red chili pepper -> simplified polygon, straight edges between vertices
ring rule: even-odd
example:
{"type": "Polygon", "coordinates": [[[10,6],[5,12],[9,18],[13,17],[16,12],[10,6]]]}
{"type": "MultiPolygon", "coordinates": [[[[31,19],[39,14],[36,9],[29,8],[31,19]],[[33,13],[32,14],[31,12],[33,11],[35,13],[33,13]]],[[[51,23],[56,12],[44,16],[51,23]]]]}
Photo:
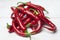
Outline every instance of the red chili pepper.
{"type": "Polygon", "coordinates": [[[18,22],[20,27],[24,30],[26,30],[26,28],[22,22],[18,15],[18,10],[16,9],[15,8],[14,13],[16,17],[17,22],[18,22]]]}
{"type": "Polygon", "coordinates": [[[30,19],[32,18],[27,18],[24,22],[25,25],[30,22],[30,19]]]}
{"type": "Polygon", "coordinates": [[[12,25],[10,25],[7,23],[8,32],[10,33],[14,32],[12,25]]]}
{"type": "MultiPolygon", "coordinates": [[[[48,28],[47,29],[49,29],[50,30],[51,29],[51,31],[53,31],[56,30],[56,28],[54,24],[43,16],[43,17],[39,16],[41,20],[41,19],[46,22],[47,24],[51,26],[52,28],[50,28],[50,29],[48,28]],[[44,17],[44,18],[43,17],[44,17]],[[46,21],[47,20],[47,21],[46,21]]],[[[31,2],[26,3],[26,5],[27,5],[34,8],[36,8],[34,4],[31,4],[31,2]]],[[[39,11],[40,13],[39,13],[41,15],[44,14],[42,11],[39,11]]],[[[37,9],[39,9],[39,7],[37,9]]],[[[46,28],[46,27],[45,28],[46,28]]]]}
{"type": "Polygon", "coordinates": [[[32,13],[27,10],[23,10],[25,9],[22,7],[17,7],[22,13],[27,14],[31,17],[32,17],[36,20],[39,20],[37,16],[33,15],[32,13]]]}
{"type": "Polygon", "coordinates": [[[51,28],[44,27],[47,28],[48,30],[55,31],[56,30],[56,26],[50,21],[45,17],[43,15],[39,15],[38,17],[43,20],[46,24],[48,24],[51,28]]]}
{"type": "Polygon", "coordinates": [[[12,25],[10,25],[11,27],[9,28],[9,32],[16,32],[19,35],[26,37],[27,36],[30,37],[31,34],[35,34],[39,32],[42,30],[43,26],[45,24],[49,25],[49,27],[44,26],[44,28],[45,28],[51,31],[54,31],[55,32],[56,31],[56,26],[49,20],[44,16],[44,12],[43,12],[46,9],[42,7],[43,6],[36,5],[30,2],[26,2],[26,3],[21,4],[17,6],[15,9],[13,7],[10,8],[12,9],[13,13],[11,14],[11,18],[12,18],[12,25]],[[27,31],[27,27],[31,28],[32,29],[32,32],[31,33],[28,33],[28,31],[27,31]],[[25,8],[25,6],[28,6],[25,8]],[[49,28],[50,27],[50,28],[49,28]]]}
{"type": "MultiPolygon", "coordinates": [[[[26,2],[26,3],[20,2],[20,3],[23,3],[23,6],[25,4],[27,6],[31,7],[31,8],[36,9],[38,11],[38,10],[42,12],[42,10],[45,10],[43,7],[37,5],[32,4],[31,2],[26,2]],[[41,9],[43,9],[41,10],[41,9]]],[[[45,15],[42,13],[42,15],[45,15]]]]}
{"type": "Polygon", "coordinates": [[[45,14],[43,12],[39,14],[38,13],[38,17],[41,19],[51,27],[51,28],[44,27],[47,28],[48,30],[55,31],[56,30],[56,26],[50,21],[45,17],[44,18],[44,14],[43,16],[42,13],[45,14]]]}
{"type": "Polygon", "coordinates": [[[16,27],[14,21],[12,21],[12,26],[15,32],[19,35],[26,37],[26,36],[30,36],[30,33],[28,33],[20,32],[16,27]]]}
{"type": "Polygon", "coordinates": [[[41,31],[42,27],[42,24],[40,20],[38,22],[38,26],[36,26],[36,29],[33,29],[32,24],[33,26],[36,22],[33,20],[31,23],[27,24],[27,27],[32,27],[33,31],[32,30],[31,34],[35,34],[41,31]]]}
{"type": "Polygon", "coordinates": [[[32,34],[37,33],[41,31],[42,27],[42,25],[40,24],[42,24],[40,20],[38,21],[38,25],[36,29],[34,30],[32,30],[34,31],[30,33],[32,34]]]}
{"type": "MultiPolygon", "coordinates": [[[[20,11],[24,11],[24,9],[19,7],[20,11]]],[[[41,28],[37,29],[34,31],[41,29],[41,28]]],[[[32,13],[30,13],[28,12],[30,14],[32,13]]],[[[27,12],[26,12],[26,13],[27,13],[27,12]]]]}

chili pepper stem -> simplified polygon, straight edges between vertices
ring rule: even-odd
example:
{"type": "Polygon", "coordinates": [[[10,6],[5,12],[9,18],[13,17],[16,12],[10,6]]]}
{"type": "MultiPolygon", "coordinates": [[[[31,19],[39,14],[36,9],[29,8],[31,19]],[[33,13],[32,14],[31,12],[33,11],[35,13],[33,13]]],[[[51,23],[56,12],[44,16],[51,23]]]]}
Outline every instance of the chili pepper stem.
{"type": "Polygon", "coordinates": [[[29,28],[30,26],[30,24],[27,24],[26,27],[29,28]]]}
{"type": "Polygon", "coordinates": [[[30,32],[29,34],[27,29],[25,30],[26,36],[26,37],[30,37],[31,36],[30,32]]]}
{"type": "Polygon", "coordinates": [[[46,18],[50,19],[47,15],[46,18]]]}
{"type": "Polygon", "coordinates": [[[38,15],[38,13],[35,9],[31,8],[29,9],[32,10],[33,10],[36,15],[38,15]]]}
{"type": "Polygon", "coordinates": [[[26,2],[19,2],[16,4],[23,3],[21,4],[26,4],[26,2]]]}
{"type": "Polygon", "coordinates": [[[47,10],[43,10],[48,14],[49,12],[47,10]]]}
{"type": "Polygon", "coordinates": [[[31,36],[29,37],[30,39],[31,40],[31,36]]]}
{"type": "Polygon", "coordinates": [[[11,28],[10,27],[10,26],[7,22],[7,29],[11,28]]]}

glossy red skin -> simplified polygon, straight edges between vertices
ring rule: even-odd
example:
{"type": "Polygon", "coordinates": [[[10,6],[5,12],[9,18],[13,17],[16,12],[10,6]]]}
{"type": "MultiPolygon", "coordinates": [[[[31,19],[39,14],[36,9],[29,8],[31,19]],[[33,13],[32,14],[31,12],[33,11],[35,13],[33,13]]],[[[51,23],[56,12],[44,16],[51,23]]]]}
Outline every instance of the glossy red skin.
{"type": "Polygon", "coordinates": [[[19,13],[17,8],[16,10],[15,8],[14,14],[17,21],[22,30],[26,30],[26,28],[24,24],[22,22],[18,14],[19,13]]]}
{"type": "Polygon", "coordinates": [[[19,35],[25,37],[26,35],[26,33],[22,32],[19,31],[16,27],[14,21],[12,21],[12,26],[14,30],[14,32],[15,32],[19,35]]]}
{"type": "MultiPolygon", "coordinates": [[[[15,22],[17,22],[17,20],[15,17],[18,16],[17,11],[16,13],[16,8],[15,10],[12,6],[11,9],[14,13],[14,10],[16,14],[13,13],[11,16],[12,19],[16,20],[15,22]],[[15,15],[15,16],[14,18],[13,15],[15,15]]],[[[14,32],[13,27],[10,27],[9,32],[14,32]]],[[[20,17],[21,18],[24,14],[21,14],[20,17]]],[[[24,29],[20,26],[20,28],[24,30],[26,29],[24,29]]],[[[22,24],[23,26],[22,22],[21,24],[20,25],[21,25],[22,24]]],[[[22,5],[21,4],[21,6],[22,6],[22,5]]],[[[18,19],[19,19],[19,18],[18,17],[18,19]]],[[[20,20],[19,21],[21,22],[20,20]]],[[[17,29],[18,29],[18,28],[17,27],[17,29]]]]}
{"type": "MultiPolygon", "coordinates": [[[[40,32],[42,28],[42,23],[40,19],[40,23],[41,27],[40,25],[39,29],[36,29],[39,27],[37,26],[33,29],[34,28],[32,27],[31,27],[33,31],[34,30],[35,31],[30,32],[32,33],[35,32],[36,33],[40,32]]],[[[35,24],[36,24],[36,21],[34,19],[30,24],[31,26],[35,24]]],[[[29,11],[29,8],[28,9],[29,11]]],[[[32,13],[33,13],[33,12],[32,11],[32,13]]]]}
{"type": "Polygon", "coordinates": [[[13,27],[11,25],[8,32],[10,33],[14,32],[13,27]]]}
{"type": "MultiPolygon", "coordinates": [[[[36,24],[35,20],[33,20],[30,24],[31,26],[30,26],[32,30],[36,30],[38,26],[37,25],[34,29],[32,26],[32,25],[36,24]]],[[[30,11],[30,8],[32,7],[28,7],[27,10],[28,10],[33,13],[34,13],[34,11],[30,11]]],[[[41,31],[42,27],[42,26],[41,26],[39,30],[38,28],[38,31],[41,31]]],[[[43,21],[41,19],[40,22],[41,20],[41,25],[42,25],[43,25],[43,21]]]]}
{"type": "MultiPolygon", "coordinates": [[[[41,19],[51,27],[52,28],[47,28],[48,30],[55,31],[56,30],[56,26],[50,21],[45,17],[44,18],[44,14],[42,10],[39,10],[40,8],[39,7],[41,6],[38,6],[38,8],[36,6],[30,2],[26,2],[28,3],[26,5],[33,8],[37,10],[37,8],[39,12],[40,12],[39,15],[40,15],[39,18],[41,19]]],[[[44,9],[44,8],[43,7],[43,9],[44,9]]],[[[46,28],[46,27],[45,26],[45,28],[46,28]]]]}
{"type": "MultiPolygon", "coordinates": [[[[12,27],[10,27],[9,31],[10,33],[14,31],[12,27]]],[[[11,16],[12,19],[17,20],[15,19],[17,18],[13,17],[14,13],[12,13],[11,16]]],[[[14,12],[15,9],[12,7],[11,6],[11,10],[14,12]]],[[[21,13],[20,18],[23,17],[24,14],[22,14],[21,13]]],[[[17,22],[18,21],[16,21],[16,22],[17,22]]]]}
{"type": "MultiPolygon", "coordinates": [[[[44,21],[46,24],[48,24],[51,28],[44,27],[47,28],[48,30],[50,30],[50,31],[55,31],[56,29],[55,25],[44,16],[43,10],[45,9],[41,7],[41,8],[39,8],[40,6],[37,5],[34,5],[35,4],[27,3],[26,5],[37,10],[37,11],[40,11],[38,13],[39,13],[37,17],[36,16],[34,16],[34,14],[32,12],[30,13],[27,8],[27,10],[23,8],[22,6],[21,7],[19,6],[20,7],[20,12],[22,12],[24,14],[25,13],[34,18],[34,19],[38,21],[39,19],[38,18],[40,18],[40,21],[41,23],[40,24],[41,24],[40,28],[38,30],[35,29],[34,31],[32,31],[31,33],[36,32],[36,33],[40,31],[42,29],[42,22],[44,21]],[[41,21],[42,19],[43,21],[41,21]],[[32,13],[32,14],[31,14],[32,13]]],[[[13,24],[14,29],[16,33],[23,36],[26,36],[26,34],[25,33],[20,33],[18,32],[19,30],[17,31],[17,28],[16,27],[14,27],[14,23],[13,24]]],[[[15,16],[19,16],[17,15],[17,12],[15,12],[16,13],[15,16]]],[[[25,24],[27,24],[28,22],[27,20],[25,24]]],[[[20,17],[18,17],[18,20],[20,17]]],[[[31,23],[31,25],[34,23],[31,23]]],[[[21,23],[23,25],[22,22],[21,23]]],[[[23,15],[22,15],[23,16],[23,15]]],[[[30,21],[30,20],[29,20],[30,21]]],[[[25,26],[24,27],[25,27],[25,26]]]]}
{"type": "MultiPolygon", "coordinates": [[[[33,8],[37,10],[38,12],[38,10],[42,12],[45,10],[42,6],[37,5],[30,3],[32,2],[27,2],[25,5],[25,6],[29,6],[27,7],[33,8]]],[[[17,7],[22,7],[20,6],[19,6],[17,7]]],[[[30,8],[26,9],[28,10],[30,8]]],[[[44,15],[43,12],[42,15],[44,15]]],[[[23,5],[25,4],[21,4],[23,5]]]]}
{"type": "Polygon", "coordinates": [[[43,13],[42,13],[44,9],[43,7],[36,5],[32,4],[31,2],[27,2],[26,5],[37,10],[39,12],[40,11],[39,15],[41,13],[43,15],[45,14],[43,13]]]}
{"type": "MultiPolygon", "coordinates": [[[[32,30],[34,30],[36,31],[31,32],[33,33],[34,32],[39,33],[37,32],[41,31],[42,27],[42,21],[40,19],[41,24],[40,22],[41,25],[39,29],[37,30],[36,30],[38,27],[37,25],[34,29],[32,26],[32,25],[36,24],[35,20],[33,20],[30,24],[31,26],[30,26],[32,30]]],[[[34,13],[33,11],[30,11],[30,8],[29,6],[27,9],[28,10],[31,12],[34,13]]]]}
{"type": "Polygon", "coordinates": [[[31,19],[32,18],[27,18],[24,22],[25,25],[29,23],[31,19]]]}
{"type": "Polygon", "coordinates": [[[34,30],[38,27],[36,26],[32,26],[38,23],[34,21],[36,20],[32,20],[30,23],[30,27],[33,31],[34,30]],[[34,27],[34,28],[33,29],[33,27],[34,27]]]}
{"type": "Polygon", "coordinates": [[[24,15],[25,14],[20,13],[19,17],[22,18],[24,15]]]}
{"type": "MultiPolygon", "coordinates": [[[[38,19],[39,21],[39,19],[36,15],[35,17],[33,13],[31,14],[28,10],[24,11],[24,8],[20,7],[19,8],[21,12],[23,11],[25,13],[29,14],[29,15],[34,17],[36,19],[36,16],[38,19]],[[27,11],[27,12],[26,13],[26,11],[27,11]],[[32,16],[32,14],[33,14],[33,15],[32,16]]],[[[32,32],[32,33],[35,32],[37,33],[38,31],[39,30],[43,27],[39,26],[41,27],[37,29],[32,32]]],[[[37,20],[35,20],[35,21],[36,21],[37,20]]]]}
{"type": "Polygon", "coordinates": [[[22,7],[17,8],[21,11],[20,12],[24,13],[22,14],[27,14],[31,17],[38,21],[39,20],[37,16],[36,16],[32,13],[27,10],[26,10],[22,7]]]}
{"type": "Polygon", "coordinates": [[[15,12],[16,12],[16,11],[15,10],[15,12]]]}
{"type": "Polygon", "coordinates": [[[40,14],[40,15],[37,16],[46,23],[46,24],[50,26],[50,28],[44,27],[51,31],[55,31],[56,30],[56,26],[49,20],[44,16],[40,14]]]}
{"type": "Polygon", "coordinates": [[[35,34],[41,31],[42,29],[42,24],[41,20],[37,21],[40,22],[40,27],[38,23],[38,26],[36,26],[36,30],[35,28],[31,33],[31,34],[35,34]]]}

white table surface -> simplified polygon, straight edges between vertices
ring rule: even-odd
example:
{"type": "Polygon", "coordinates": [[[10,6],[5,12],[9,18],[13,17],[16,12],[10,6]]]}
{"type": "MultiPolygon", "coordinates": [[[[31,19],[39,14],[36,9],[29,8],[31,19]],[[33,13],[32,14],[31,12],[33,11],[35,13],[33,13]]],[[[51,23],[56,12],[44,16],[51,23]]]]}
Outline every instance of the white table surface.
{"type": "Polygon", "coordinates": [[[9,34],[7,28],[6,27],[6,23],[12,24],[11,23],[11,21],[10,16],[12,12],[10,8],[12,6],[16,6],[17,4],[16,3],[20,1],[25,2],[31,1],[32,3],[40,5],[44,7],[45,7],[45,9],[49,11],[49,14],[46,16],[49,16],[51,21],[55,24],[57,28],[57,32],[55,33],[51,33],[53,32],[48,31],[45,29],[43,29],[43,31],[36,35],[32,35],[32,40],[60,40],[60,0],[0,0],[0,40],[29,40],[29,38],[25,38],[17,35],[14,33],[9,34]]]}

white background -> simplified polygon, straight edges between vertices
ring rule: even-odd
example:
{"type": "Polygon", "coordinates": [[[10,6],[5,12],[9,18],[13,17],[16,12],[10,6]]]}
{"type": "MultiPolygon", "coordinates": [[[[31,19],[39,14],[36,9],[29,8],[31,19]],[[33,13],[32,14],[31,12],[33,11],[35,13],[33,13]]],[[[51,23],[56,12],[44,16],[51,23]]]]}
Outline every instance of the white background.
{"type": "Polygon", "coordinates": [[[6,23],[12,24],[11,23],[11,21],[10,16],[12,12],[10,8],[12,6],[16,6],[17,4],[16,3],[21,1],[22,2],[26,2],[30,1],[35,4],[41,5],[41,6],[45,7],[45,9],[49,11],[49,14],[46,16],[49,16],[51,21],[55,24],[57,28],[57,32],[55,33],[51,33],[53,32],[48,31],[45,29],[43,29],[43,31],[36,35],[32,35],[32,40],[60,40],[60,0],[0,0],[0,40],[29,40],[29,38],[26,38],[19,36],[14,33],[9,34],[7,28],[6,27],[6,23]]]}

